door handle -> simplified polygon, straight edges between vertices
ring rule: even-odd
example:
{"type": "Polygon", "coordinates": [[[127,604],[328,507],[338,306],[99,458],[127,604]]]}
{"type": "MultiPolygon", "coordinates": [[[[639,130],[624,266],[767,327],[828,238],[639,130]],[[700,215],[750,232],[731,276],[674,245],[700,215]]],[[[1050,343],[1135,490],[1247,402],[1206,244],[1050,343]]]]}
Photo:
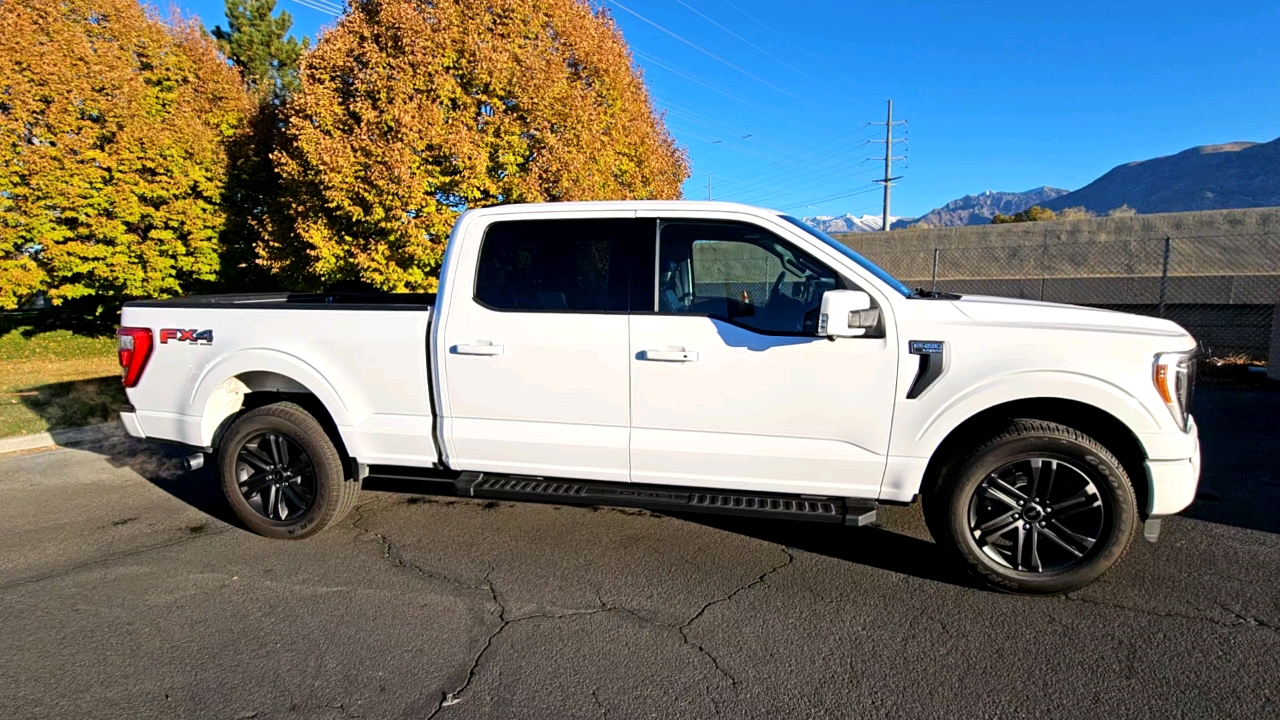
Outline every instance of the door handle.
{"type": "Polygon", "coordinates": [[[645,350],[640,353],[640,359],[649,361],[682,363],[689,362],[695,362],[699,359],[697,351],[677,350],[645,350]]]}
{"type": "Polygon", "coordinates": [[[451,347],[451,352],[455,354],[464,355],[487,356],[498,356],[503,354],[504,350],[504,346],[481,341],[474,344],[458,344],[451,347]]]}

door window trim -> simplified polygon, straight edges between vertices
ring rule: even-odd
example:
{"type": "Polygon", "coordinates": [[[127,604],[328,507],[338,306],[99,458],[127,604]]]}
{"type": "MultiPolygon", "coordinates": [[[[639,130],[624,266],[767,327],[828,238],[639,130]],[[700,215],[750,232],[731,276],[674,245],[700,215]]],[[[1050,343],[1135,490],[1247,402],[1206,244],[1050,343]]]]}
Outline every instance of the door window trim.
{"type": "MultiPolygon", "coordinates": [[[[738,219],[659,217],[655,225],[655,235],[652,247],[654,271],[653,284],[652,310],[637,311],[633,309],[630,314],[675,317],[705,318],[738,328],[761,336],[824,339],[820,335],[801,332],[767,330],[747,326],[733,320],[704,312],[681,312],[661,311],[659,307],[661,246],[661,236],[663,227],[668,224],[703,224],[744,226],[769,234],[774,241],[804,256],[833,274],[837,281],[837,289],[861,289],[841,271],[806,249],[798,247],[796,243],[772,229],[756,223],[738,219]]],[[[873,306],[878,305],[873,296],[873,306]]]]}
{"type": "MultiPolygon", "coordinates": [[[[522,314],[595,315],[629,315],[632,311],[631,305],[635,302],[636,265],[647,243],[644,237],[643,224],[652,223],[655,227],[659,224],[652,218],[641,218],[633,216],[603,217],[556,217],[536,218],[526,217],[495,220],[484,226],[479,247],[476,252],[475,268],[470,297],[471,302],[492,312],[522,314]],[[633,230],[624,243],[630,253],[627,275],[628,308],[621,310],[594,310],[526,308],[503,308],[490,305],[479,298],[480,268],[485,246],[489,240],[489,233],[498,225],[528,222],[586,222],[590,221],[630,221],[633,230]]],[[[657,259],[655,255],[655,287],[657,259]]]]}

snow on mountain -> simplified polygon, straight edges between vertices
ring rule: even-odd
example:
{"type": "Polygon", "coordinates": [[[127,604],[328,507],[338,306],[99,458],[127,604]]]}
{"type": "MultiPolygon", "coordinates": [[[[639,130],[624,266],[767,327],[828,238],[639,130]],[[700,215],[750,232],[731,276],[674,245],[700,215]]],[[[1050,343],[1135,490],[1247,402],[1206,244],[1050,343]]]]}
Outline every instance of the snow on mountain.
{"type": "MultiPolygon", "coordinates": [[[[855,216],[850,214],[835,216],[819,216],[804,218],[803,221],[813,227],[826,233],[865,232],[874,232],[882,229],[882,217],[878,215],[869,215],[855,216]]],[[[890,226],[903,218],[890,216],[890,226]]]]}

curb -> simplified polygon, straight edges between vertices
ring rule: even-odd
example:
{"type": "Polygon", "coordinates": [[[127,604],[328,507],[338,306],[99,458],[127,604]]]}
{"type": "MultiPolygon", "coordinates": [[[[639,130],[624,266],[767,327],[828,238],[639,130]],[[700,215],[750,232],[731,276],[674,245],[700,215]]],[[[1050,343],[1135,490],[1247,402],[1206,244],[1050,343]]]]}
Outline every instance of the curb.
{"type": "Polygon", "coordinates": [[[56,429],[47,432],[4,438],[0,438],[0,455],[27,450],[33,450],[79,443],[111,437],[126,435],[123,425],[118,421],[77,428],[56,429]]]}

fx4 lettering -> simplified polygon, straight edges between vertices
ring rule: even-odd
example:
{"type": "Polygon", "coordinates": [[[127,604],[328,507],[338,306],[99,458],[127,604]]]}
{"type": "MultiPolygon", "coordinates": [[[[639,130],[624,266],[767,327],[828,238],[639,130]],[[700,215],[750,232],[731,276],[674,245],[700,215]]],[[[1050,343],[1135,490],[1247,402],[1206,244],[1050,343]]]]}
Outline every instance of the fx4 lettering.
{"type": "Polygon", "coordinates": [[[164,328],[159,331],[160,344],[166,344],[171,340],[178,342],[187,342],[195,344],[203,344],[208,345],[213,343],[213,333],[212,329],[199,330],[193,329],[186,329],[164,328]]]}

